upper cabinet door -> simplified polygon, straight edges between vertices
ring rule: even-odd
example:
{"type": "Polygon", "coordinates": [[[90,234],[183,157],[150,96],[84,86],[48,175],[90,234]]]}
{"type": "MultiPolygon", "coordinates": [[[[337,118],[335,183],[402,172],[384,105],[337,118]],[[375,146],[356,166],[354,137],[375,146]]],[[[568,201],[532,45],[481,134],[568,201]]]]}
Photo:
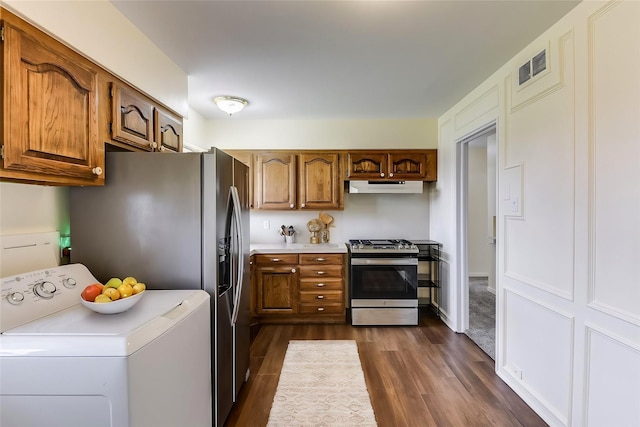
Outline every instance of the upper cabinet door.
{"type": "Polygon", "coordinates": [[[154,141],[153,117],[154,105],[132,90],[114,83],[111,85],[112,108],[112,122],[111,124],[112,138],[117,141],[122,142],[147,151],[152,151],[157,145],[154,141]]]}
{"type": "Polygon", "coordinates": [[[159,151],[182,152],[183,146],[183,133],[182,120],[170,113],[159,109],[155,109],[155,140],[159,151]]]}
{"type": "Polygon", "coordinates": [[[254,165],[254,196],[255,200],[254,209],[273,209],[277,210],[288,209],[296,209],[296,158],[295,154],[283,154],[272,154],[256,155],[254,165]]]}
{"type": "Polygon", "coordinates": [[[348,153],[347,158],[347,179],[362,180],[370,180],[387,178],[387,155],[382,153],[348,153]]]}
{"type": "Polygon", "coordinates": [[[2,66],[4,85],[2,100],[2,132],[4,154],[0,171],[0,178],[34,181],[66,185],[100,185],[104,183],[103,169],[104,165],[103,149],[97,138],[97,71],[90,62],[45,34],[28,25],[15,26],[5,19],[4,24],[4,41],[2,49],[2,66]]]}
{"type": "Polygon", "coordinates": [[[425,181],[433,182],[437,181],[437,170],[438,172],[437,163],[437,149],[426,150],[426,172],[425,181]]]}
{"type": "Polygon", "coordinates": [[[341,192],[342,188],[340,177],[339,158],[339,154],[323,153],[306,153],[299,155],[299,178],[298,182],[299,198],[299,208],[304,209],[337,209],[341,208],[342,196],[341,192]]]}
{"type": "Polygon", "coordinates": [[[388,178],[392,179],[415,180],[424,180],[427,175],[427,155],[424,153],[414,153],[409,152],[405,153],[389,153],[389,169],[388,178]]]}

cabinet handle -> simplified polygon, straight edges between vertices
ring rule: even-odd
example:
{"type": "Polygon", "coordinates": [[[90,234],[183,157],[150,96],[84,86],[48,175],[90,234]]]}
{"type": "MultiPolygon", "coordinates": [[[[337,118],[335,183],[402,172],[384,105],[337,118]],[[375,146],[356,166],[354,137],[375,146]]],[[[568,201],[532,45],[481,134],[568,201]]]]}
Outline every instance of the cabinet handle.
{"type": "Polygon", "coordinates": [[[292,268],[291,272],[294,273],[296,272],[296,269],[294,268],[292,268]]]}
{"type": "Polygon", "coordinates": [[[323,287],[326,285],[323,283],[319,283],[315,285],[318,287],[323,287]]]}
{"type": "Polygon", "coordinates": [[[386,175],[384,173],[380,173],[380,176],[383,177],[386,175]]]}
{"type": "Polygon", "coordinates": [[[303,203],[301,205],[302,209],[303,208],[307,205],[303,203]]]}
{"type": "Polygon", "coordinates": [[[98,176],[102,175],[103,171],[104,170],[100,167],[95,167],[92,169],[92,173],[97,176],[98,176]]]}
{"type": "Polygon", "coordinates": [[[281,260],[278,258],[274,258],[270,260],[273,262],[278,262],[281,260]]]}
{"type": "Polygon", "coordinates": [[[324,307],[319,307],[318,306],[317,311],[324,311],[325,310],[324,307]]]}
{"type": "Polygon", "coordinates": [[[315,261],[322,262],[327,260],[324,258],[315,258],[315,261]]]}
{"type": "Polygon", "coordinates": [[[152,142],[151,145],[152,148],[155,149],[157,148],[157,144],[156,142],[152,142]]]}
{"type": "Polygon", "coordinates": [[[317,273],[318,275],[322,275],[327,274],[323,271],[318,271],[317,273]]]}
{"type": "Polygon", "coordinates": [[[324,299],[324,296],[323,295],[319,295],[318,294],[317,299],[324,299]]]}
{"type": "Polygon", "coordinates": [[[391,173],[390,172],[389,177],[393,177],[393,173],[391,173]]]}

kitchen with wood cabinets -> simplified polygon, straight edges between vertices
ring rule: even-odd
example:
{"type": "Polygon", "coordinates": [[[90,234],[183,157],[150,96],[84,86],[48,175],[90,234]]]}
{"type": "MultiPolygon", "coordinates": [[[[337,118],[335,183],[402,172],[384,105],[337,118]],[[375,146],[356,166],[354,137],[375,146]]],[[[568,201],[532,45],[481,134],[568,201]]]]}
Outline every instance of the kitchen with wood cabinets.
{"type": "Polygon", "coordinates": [[[288,152],[276,152],[258,153],[253,156],[254,209],[271,210],[305,209],[316,210],[330,210],[343,208],[343,198],[340,168],[339,154],[334,152],[305,152],[297,154],[288,152]]]}
{"type": "Polygon", "coordinates": [[[252,244],[251,249],[253,262],[252,283],[252,314],[255,323],[345,323],[346,254],[347,250],[345,244],[319,244],[315,245],[293,244],[252,244]]]}
{"type": "MultiPolygon", "coordinates": [[[[134,89],[117,82],[109,81],[102,84],[108,88],[108,97],[111,102],[110,116],[106,119],[108,123],[109,137],[113,144],[128,149],[132,148],[145,151],[164,152],[181,152],[183,144],[182,137],[182,119],[169,111],[134,89]]],[[[105,113],[110,112],[105,107],[105,113]]]]}
{"type": "Polygon", "coordinates": [[[435,181],[437,177],[437,149],[428,150],[360,151],[349,151],[345,157],[346,179],[353,180],[406,180],[435,181]]]}
{"type": "Polygon", "coordinates": [[[252,167],[252,209],[259,210],[344,210],[344,181],[350,180],[395,181],[412,181],[435,182],[437,178],[437,149],[415,150],[301,150],[294,152],[283,150],[259,151],[230,149],[225,151],[252,167]]]}
{"type": "Polygon", "coordinates": [[[0,178],[30,182],[63,185],[103,185],[104,151],[98,139],[97,81],[99,72],[92,63],[71,49],[12,14],[2,10],[2,24],[4,39],[2,46],[3,61],[2,66],[5,82],[1,99],[3,116],[0,124],[2,135],[2,166],[0,170],[0,178]]]}
{"type": "Polygon", "coordinates": [[[2,66],[5,82],[1,98],[3,118],[0,122],[0,131],[2,135],[0,177],[4,181],[70,186],[81,185],[104,185],[104,152],[108,150],[182,152],[182,117],[117,77],[61,42],[2,8],[2,66]]]}

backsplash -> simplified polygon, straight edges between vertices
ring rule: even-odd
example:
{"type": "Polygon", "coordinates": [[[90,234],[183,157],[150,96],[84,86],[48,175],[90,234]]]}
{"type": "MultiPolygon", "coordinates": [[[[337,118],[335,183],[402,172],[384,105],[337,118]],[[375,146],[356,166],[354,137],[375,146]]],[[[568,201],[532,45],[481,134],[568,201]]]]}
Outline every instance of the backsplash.
{"type": "MultiPolygon", "coordinates": [[[[419,240],[429,239],[429,192],[425,190],[423,194],[345,194],[344,211],[325,211],[334,218],[333,225],[330,229],[332,243],[346,242],[350,239],[359,238],[400,238],[419,240]]],[[[251,243],[271,243],[285,241],[278,233],[281,225],[293,226],[296,231],[295,236],[295,243],[309,243],[310,235],[306,225],[309,220],[318,217],[320,211],[267,211],[251,210],[251,243]],[[269,230],[264,229],[265,220],[269,223],[269,230]]]]}

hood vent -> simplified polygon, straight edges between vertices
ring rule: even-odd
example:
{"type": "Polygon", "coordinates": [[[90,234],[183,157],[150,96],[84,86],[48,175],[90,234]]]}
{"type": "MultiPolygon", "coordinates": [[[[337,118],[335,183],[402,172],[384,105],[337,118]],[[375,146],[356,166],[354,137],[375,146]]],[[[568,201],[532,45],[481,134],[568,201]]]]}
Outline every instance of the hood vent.
{"type": "Polygon", "coordinates": [[[353,194],[357,193],[368,194],[373,194],[377,193],[382,194],[416,194],[423,193],[423,181],[349,181],[349,193],[353,194]]]}

